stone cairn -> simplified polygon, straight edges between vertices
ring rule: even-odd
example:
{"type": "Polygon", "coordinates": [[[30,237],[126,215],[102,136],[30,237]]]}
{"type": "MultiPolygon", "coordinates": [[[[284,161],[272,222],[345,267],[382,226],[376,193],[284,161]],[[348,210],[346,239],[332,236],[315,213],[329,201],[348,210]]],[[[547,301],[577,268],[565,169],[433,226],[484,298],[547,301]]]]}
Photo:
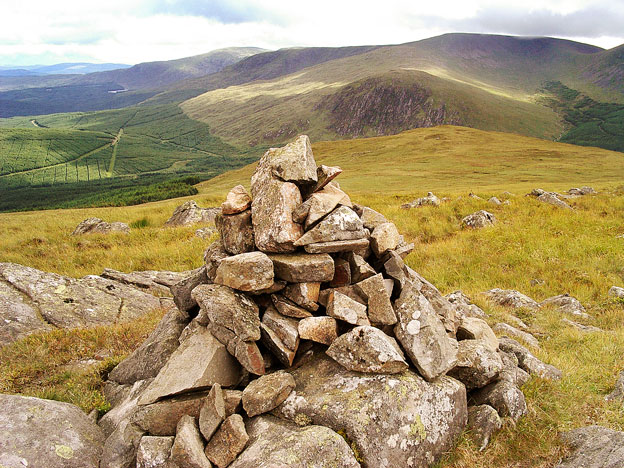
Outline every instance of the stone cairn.
{"type": "Polygon", "coordinates": [[[522,363],[537,359],[511,338],[500,342],[485,321],[470,314],[470,308],[450,302],[433,286],[403,262],[414,246],[405,242],[394,224],[372,209],[354,204],[334,180],[342,171],[339,167],[316,166],[308,137],[303,135],[285,147],[266,151],[251,178],[251,197],[240,184],[230,191],[215,222],[221,237],[205,250],[205,267],[172,287],[175,305],[144,344],[110,373],[106,391],[114,406],[99,422],[108,435],[101,466],[232,467],[236,468],[265,466],[428,467],[450,450],[467,423],[482,449],[493,432],[501,427],[500,416],[517,419],[526,413],[525,399],[519,388],[528,378],[522,363]]]}

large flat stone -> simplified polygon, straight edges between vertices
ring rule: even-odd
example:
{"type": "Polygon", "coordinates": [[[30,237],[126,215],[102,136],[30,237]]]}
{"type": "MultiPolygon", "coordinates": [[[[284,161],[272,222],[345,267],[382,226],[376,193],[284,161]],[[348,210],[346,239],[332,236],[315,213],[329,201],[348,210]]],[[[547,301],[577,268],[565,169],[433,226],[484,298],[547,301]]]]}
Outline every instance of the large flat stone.
{"type": "Polygon", "coordinates": [[[309,423],[328,427],[336,431],[344,431],[355,446],[363,460],[362,466],[366,468],[429,467],[443,454],[451,449],[465,426],[467,415],[465,386],[448,376],[429,383],[410,370],[397,375],[370,375],[348,371],[328,357],[320,353],[292,372],[296,382],[296,389],[273,414],[291,421],[305,420],[309,423]]]}
{"type": "Polygon", "coordinates": [[[240,381],[241,375],[240,365],[228,352],[225,346],[218,341],[206,328],[200,326],[195,333],[185,340],[175,352],[143,394],[139,401],[140,405],[150,404],[166,396],[174,395],[193,390],[199,390],[207,388],[216,383],[226,387],[236,385],[240,381]]]}
{"type": "Polygon", "coordinates": [[[329,254],[271,254],[269,255],[274,265],[275,277],[292,283],[313,282],[327,282],[333,280],[334,270],[334,262],[332,258],[329,254]]]}
{"type": "Polygon", "coordinates": [[[0,395],[0,466],[10,468],[34,467],[57,468],[98,468],[104,442],[104,435],[101,429],[82,411],[77,407],[67,403],[15,395],[0,395]]]}
{"type": "Polygon", "coordinates": [[[299,427],[295,424],[266,415],[250,419],[246,425],[249,438],[248,446],[228,468],[282,467],[295,468],[360,468],[352,450],[341,436],[329,428],[315,425],[303,427],[299,427]]]}

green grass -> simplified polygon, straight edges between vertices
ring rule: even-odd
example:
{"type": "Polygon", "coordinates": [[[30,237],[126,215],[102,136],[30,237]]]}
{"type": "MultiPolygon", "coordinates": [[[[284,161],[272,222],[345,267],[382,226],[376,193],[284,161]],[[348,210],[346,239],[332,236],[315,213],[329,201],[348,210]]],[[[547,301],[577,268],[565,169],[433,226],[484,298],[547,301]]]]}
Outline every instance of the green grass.
{"type": "Polygon", "coordinates": [[[566,86],[559,82],[548,82],[544,88],[553,95],[546,102],[563,116],[568,130],[560,137],[558,141],[586,146],[595,146],[616,151],[624,152],[624,105],[615,103],[598,102],[579,92],[566,86]]]}
{"type": "MultiPolygon", "coordinates": [[[[540,339],[539,358],[560,368],[565,374],[559,383],[532,378],[523,388],[530,413],[515,425],[507,422],[486,451],[480,453],[465,433],[455,450],[438,465],[442,467],[553,467],[566,451],[557,436],[560,431],[595,423],[619,430],[624,430],[624,406],[603,401],[617,379],[624,347],[624,303],[606,297],[610,285],[624,286],[624,240],[615,237],[623,233],[624,191],[620,177],[624,156],[610,151],[453,127],[443,127],[406,132],[392,137],[316,143],[313,147],[318,163],[339,164],[346,170],[337,180],[355,202],[365,204],[385,214],[416,247],[405,261],[446,294],[460,288],[488,313],[490,324],[509,319],[510,311],[490,304],[480,293],[494,287],[517,289],[539,301],[551,296],[568,292],[580,300],[595,319],[586,322],[604,329],[604,333],[583,334],[562,324],[560,315],[550,308],[516,313],[540,339]],[[561,210],[523,195],[534,187],[562,191],[573,185],[592,185],[599,194],[570,200],[574,210],[561,210]],[[483,208],[492,212],[499,221],[494,227],[473,231],[460,229],[461,217],[483,208]],[[401,210],[398,205],[430,191],[450,199],[440,206],[401,210]],[[510,205],[494,206],[467,196],[471,190],[486,199],[493,195],[512,201],[510,205]],[[540,285],[530,285],[534,277],[545,281],[540,285]]],[[[148,269],[184,270],[202,265],[202,250],[211,242],[194,237],[195,227],[163,228],[164,222],[183,198],[121,208],[101,208],[0,214],[0,259],[73,276],[99,273],[106,267],[126,271],[148,269]],[[88,216],[135,224],[130,235],[70,237],[75,225],[88,216]]],[[[107,409],[99,391],[99,375],[133,349],[156,322],[138,324],[136,333],[123,328],[62,332],[33,336],[0,350],[0,390],[48,396],[79,404],[85,409],[107,409]],[[98,364],[88,373],[67,367],[74,353],[82,359],[98,359],[98,364]]],[[[252,167],[245,167],[199,185],[200,193],[193,197],[202,206],[217,206],[231,187],[242,182],[248,185],[252,167]]]]}
{"type": "Polygon", "coordinates": [[[254,158],[211,135],[206,124],[189,119],[175,104],[166,106],[129,108],[113,111],[67,114],[0,120],[0,188],[10,193],[0,201],[0,210],[44,209],[77,206],[120,205],[123,198],[126,204],[192,194],[188,191],[174,190],[175,182],[171,182],[167,188],[154,186],[184,175],[207,179],[226,171],[250,163],[254,158]],[[144,195],[131,194],[133,187],[144,195]],[[160,197],[146,194],[160,191],[160,197]],[[34,127],[32,120],[44,128],[34,127]]]}

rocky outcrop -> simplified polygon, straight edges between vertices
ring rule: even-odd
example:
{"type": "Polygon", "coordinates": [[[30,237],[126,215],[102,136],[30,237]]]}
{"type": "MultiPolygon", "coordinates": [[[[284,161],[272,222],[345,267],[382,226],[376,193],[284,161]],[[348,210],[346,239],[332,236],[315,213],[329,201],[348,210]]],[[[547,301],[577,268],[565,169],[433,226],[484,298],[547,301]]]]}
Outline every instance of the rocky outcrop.
{"type": "Polygon", "coordinates": [[[616,468],[624,466],[624,432],[615,431],[601,426],[589,426],[572,430],[561,435],[562,440],[571,447],[572,453],[556,466],[556,468],[616,468]]]}
{"type": "Polygon", "coordinates": [[[519,308],[536,309],[540,307],[536,301],[525,295],[515,290],[505,290],[497,288],[490,290],[483,293],[489,300],[501,306],[508,307],[515,309],[519,308]]]}
{"type": "Polygon", "coordinates": [[[0,395],[0,466],[9,468],[26,467],[69,468],[99,468],[105,438],[101,429],[83,412],[76,406],[60,402],[16,395],[0,395]]]}
{"type": "Polygon", "coordinates": [[[556,308],[559,312],[575,316],[584,319],[590,319],[591,317],[586,311],[585,307],[575,298],[566,293],[564,294],[548,298],[541,302],[540,305],[542,307],[546,306],[556,308]]]}
{"type": "Polygon", "coordinates": [[[608,296],[611,297],[618,299],[624,299],[624,288],[615,286],[613,286],[609,289],[608,294],[608,296]]]}
{"type": "Polygon", "coordinates": [[[126,273],[106,268],[100,276],[104,278],[128,285],[149,293],[161,296],[171,296],[170,288],[175,284],[187,278],[196,273],[196,270],[180,272],[164,271],[135,271],[126,273]]]}
{"type": "Polygon", "coordinates": [[[117,222],[109,223],[104,221],[99,218],[94,217],[92,218],[87,218],[78,225],[72,233],[72,235],[97,234],[110,234],[115,233],[130,234],[130,228],[127,223],[117,222]]]}
{"type": "Polygon", "coordinates": [[[87,276],[81,279],[76,279],[42,271],[12,263],[0,263],[0,291],[6,292],[0,298],[0,345],[8,343],[34,332],[50,330],[56,328],[69,328],[86,327],[119,323],[134,319],[161,306],[160,300],[153,295],[116,281],[97,276],[87,276]]]}
{"type": "Polygon", "coordinates": [[[408,209],[425,206],[439,206],[441,202],[440,199],[431,192],[427,192],[427,196],[415,199],[411,202],[404,204],[399,207],[402,209],[408,209]]]}
{"type": "Polygon", "coordinates": [[[176,226],[189,226],[200,223],[209,223],[214,224],[216,215],[221,212],[220,208],[200,208],[194,200],[189,200],[175,209],[171,217],[165,222],[165,226],[175,227],[176,226]]]}
{"type": "Polygon", "coordinates": [[[542,203],[550,204],[559,208],[568,209],[574,209],[560,198],[563,196],[555,192],[548,192],[542,189],[535,189],[527,195],[532,196],[542,203]]]}

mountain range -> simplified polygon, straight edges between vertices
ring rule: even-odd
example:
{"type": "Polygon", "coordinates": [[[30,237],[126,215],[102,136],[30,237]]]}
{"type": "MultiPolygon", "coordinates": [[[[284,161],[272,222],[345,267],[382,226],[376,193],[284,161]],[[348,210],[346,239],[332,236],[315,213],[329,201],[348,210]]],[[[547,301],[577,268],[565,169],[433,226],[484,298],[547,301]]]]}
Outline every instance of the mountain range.
{"type": "Polygon", "coordinates": [[[0,117],[16,117],[0,120],[0,183],[26,189],[33,185],[58,184],[61,165],[75,164],[70,170],[65,166],[63,182],[93,182],[93,164],[97,163],[97,179],[105,191],[109,181],[142,177],[145,182],[188,173],[208,178],[258,157],[268,147],[282,144],[305,132],[314,142],[396,134],[410,129],[449,124],[624,151],[624,45],[609,50],[563,39],[456,33],[398,45],[290,48],[271,51],[255,48],[232,48],[172,61],[142,63],[129,68],[77,75],[0,77],[0,117]],[[10,151],[18,150],[18,157],[2,155],[3,147],[10,151]],[[110,140],[105,146],[95,144],[107,135],[110,140]],[[6,134],[2,143],[2,127],[15,129],[6,134]],[[56,140],[56,132],[63,132],[63,140],[56,140]],[[65,148],[59,141],[71,142],[65,148]]]}

